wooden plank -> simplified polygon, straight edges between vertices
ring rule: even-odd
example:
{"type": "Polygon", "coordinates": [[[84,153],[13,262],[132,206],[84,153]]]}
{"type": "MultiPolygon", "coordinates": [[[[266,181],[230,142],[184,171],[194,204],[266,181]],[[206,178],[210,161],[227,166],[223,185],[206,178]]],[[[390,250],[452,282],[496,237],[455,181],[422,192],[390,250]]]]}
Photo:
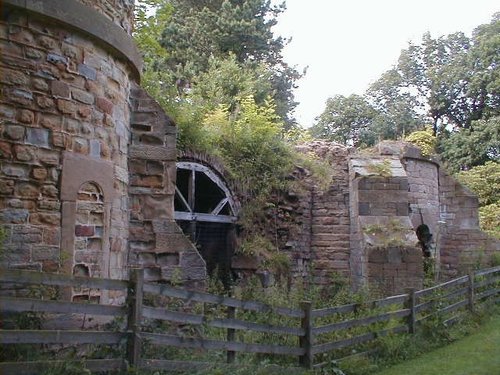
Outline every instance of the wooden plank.
{"type": "Polygon", "coordinates": [[[467,290],[468,308],[470,312],[474,312],[475,289],[475,283],[474,274],[475,273],[471,272],[469,274],[469,278],[467,286],[467,290]]]}
{"type": "Polygon", "coordinates": [[[447,313],[455,310],[467,305],[468,304],[468,300],[463,300],[438,310],[438,313],[447,313]]]}
{"type": "Polygon", "coordinates": [[[132,269],[127,294],[128,299],[127,303],[130,307],[127,322],[127,331],[129,332],[127,344],[127,359],[130,365],[135,367],[140,363],[142,340],[140,335],[141,329],[142,318],[144,274],[144,269],[132,269]]]}
{"type": "Polygon", "coordinates": [[[408,298],[408,294],[403,294],[399,295],[388,297],[384,299],[377,300],[372,303],[373,307],[381,307],[396,304],[403,304],[408,298]]]}
{"type": "Polygon", "coordinates": [[[500,266],[497,266],[495,267],[483,270],[477,271],[475,273],[476,277],[478,276],[491,275],[489,274],[500,272],[500,266]]]}
{"type": "Polygon", "coordinates": [[[319,354],[334,350],[352,346],[360,344],[378,338],[376,337],[384,336],[390,333],[399,333],[408,332],[408,325],[401,325],[399,326],[388,329],[375,332],[371,332],[361,335],[346,339],[340,340],[333,342],[322,344],[314,346],[312,350],[313,354],[319,354]]]}
{"type": "Polygon", "coordinates": [[[372,332],[346,339],[341,340],[329,343],[314,346],[312,350],[313,354],[319,354],[334,350],[352,346],[366,342],[372,340],[376,338],[376,333],[372,332]]]}
{"type": "Polygon", "coordinates": [[[41,361],[19,362],[0,362],[0,374],[32,375],[36,375],[40,374],[40,371],[44,369],[67,364],[82,364],[84,368],[88,369],[93,372],[103,371],[126,370],[126,362],[122,359],[86,359],[88,360],[76,361],[61,360],[53,361],[41,361]]]}
{"type": "Polygon", "coordinates": [[[305,333],[303,336],[299,337],[299,345],[304,351],[304,355],[299,357],[299,364],[303,367],[308,369],[312,369],[314,364],[314,355],[312,351],[314,342],[313,322],[312,313],[312,303],[309,301],[304,301],[301,303],[301,307],[304,312],[304,317],[301,321],[301,326],[305,333]]]}
{"type": "Polygon", "coordinates": [[[500,281],[500,275],[498,276],[494,276],[490,278],[487,278],[484,280],[479,281],[475,282],[475,289],[480,288],[500,281]]]}
{"type": "Polygon", "coordinates": [[[487,290],[476,295],[476,299],[479,300],[487,298],[497,294],[500,293],[500,289],[498,288],[494,288],[496,289],[487,290]]]}
{"type": "Polygon", "coordinates": [[[300,309],[295,309],[279,307],[272,307],[263,303],[251,301],[244,301],[232,298],[194,291],[175,288],[167,285],[149,284],[144,284],[144,292],[182,299],[188,301],[200,302],[226,306],[231,307],[259,312],[268,313],[273,312],[282,315],[298,318],[303,317],[303,313],[300,309]]]}
{"type": "Polygon", "coordinates": [[[408,316],[410,312],[409,308],[395,311],[372,316],[359,319],[354,319],[330,324],[313,328],[314,335],[329,333],[334,331],[339,330],[362,326],[372,324],[378,322],[385,321],[389,320],[393,318],[400,318],[408,316]]]}
{"type": "Polygon", "coordinates": [[[335,314],[347,313],[352,312],[361,307],[375,308],[397,304],[401,304],[405,302],[408,297],[408,293],[399,295],[388,297],[384,299],[375,300],[364,304],[350,304],[327,308],[313,310],[312,314],[313,318],[326,317],[335,314]]]}
{"type": "Polygon", "coordinates": [[[9,282],[21,284],[54,285],[79,287],[82,288],[89,288],[111,290],[125,290],[127,287],[127,281],[121,280],[102,279],[83,277],[79,277],[67,275],[46,273],[30,271],[0,269],[0,282],[9,282]]]}
{"type": "Polygon", "coordinates": [[[354,312],[358,306],[360,304],[346,304],[348,305],[343,305],[329,308],[317,309],[312,311],[312,317],[315,318],[326,317],[335,314],[354,312]]]}
{"type": "Polygon", "coordinates": [[[447,289],[457,285],[460,285],[468,282],[468,275],[461,277],[429,288],[418,291],[415,293],[417,297],[421,297],[429,294],[437,290],[442,289],[447,289]]]}
{"type": "MultiPolygon", "coordinates": [[[[226,341],[231,342],[235,342],[236,338],[235,333],[235,329],[231,328],[228,328],[226,334],[226,341]]],[[[228,320],[236,320],[236,308],[232,307],[227,307],[227,309],[226,316],[228,320]]],[[[236,355],[236,351],[227,351],[226,356],[226,362],[230,364],[235,362],[236,355]]]]}
{"type": "Polygon", "coordinates": [[[206,323],[206,317],[202,315],[191,314],[182,312],[178,312],[167,310],[160,308],[156,308],[145,306],[143,306],[142,313],[145,318],[165,320],[181,323],[187,324],[200,325],[206,323]]]}
{"type": "Polygon", "coordinates": [[[187,337],[180,337],[168,335],[148,333],[144,332],[140,334],[143,338],[148,340],[153,344],[172,346],[184,348],[190,348],[212,350],[226,350],[241,352],[286,355],[299,356],[304,354],[303,348],[261,344],[255,344],[235,342],[230,342],[204,339],[187,337]]]}
{"type": "Polygon", "coordinates": [[[261,324],[235,319],[215,319],[206,323],[212,327],[222,328],[244,330],[248,330],[257,332],[270,333],[283,334],[299,336],[303,336],[305,331],[301,328],[297,328],[282,326],[277,326],[265,324],[261,324]]]}
{"type": "Polygon", "coordinates": [[[23,344],[27,343],[38,344],[118,344],[123,340],[127,338],[127,334],[118,332],[88,331],[60,330],[0,330],[0,344],[23,344]]]}
{"type": "Polygon", "coordinates": [[[126,307],[122,306],[118,306],[102,305],[86,303],[81,303],[47,300],[26,299],[7,297],[0,297],[0,311],[18,312],[29,311],[71,314],[86,314],[123,317],[126,316],[126,307]]]}
{"type": "Polygon", "coordinates": [[[152,319],[158,319],[171,321],[179,323],[198,325],[206,324],[213,327],[229,329],[248,330],[267,333],[289,334],[292,335],[301,336],[305,333],[301,328],[297,328],[281,326],[276,326],[265,324],[259,324],[242,320],[234,319],[219,319],[208,320],[205,316],[201,315],[179,312],[143,306],[143,316],[152,319]]]}
{"type": "Polygon", "coordinates": [[[467,294],[468,290],[467,286],[466,286],[461,289],[456,290],[443,296],[441,296],[434,298],[429,301],[416,305],[416,312],[418,313],[428,311],[434,307],[439,303],[445,300],[449,300],[453,298],[459,297],[467,294]]]}
{"type": "Polygon", "coordinates": [[[174,215],[176,220],[194,221],[193,220],[208,222],[223,223],[234,223],[237,221],[237,217],[225,215],[216,215],[200,213],[185,212],[179,211],[175,211],[174,215]]]}

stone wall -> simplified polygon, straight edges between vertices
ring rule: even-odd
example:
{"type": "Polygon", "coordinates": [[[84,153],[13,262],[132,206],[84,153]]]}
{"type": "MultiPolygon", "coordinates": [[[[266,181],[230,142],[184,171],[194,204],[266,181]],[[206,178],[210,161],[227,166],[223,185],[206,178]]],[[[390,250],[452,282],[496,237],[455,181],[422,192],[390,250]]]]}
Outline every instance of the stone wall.
{"type": "Polygon", "coordinates": [[[176,179],[176,129],[172,120],[168,118],[157,102],[139,87],[134,87],[131,94],[132,118],[132,139],[129,162],[130,170],[129,196],[131,201],[129,246],[130,250],[129,262],[131,266],[145,268],[145,281],[166,281],[174,279],[195,286],[203,284],[207,276],[205,262],[194,246],[182,232],[174,220],[174,199],[176,179]]]}
{"type": "MultiPolygon", "coordinates": [[[[65,223],[61,216],[62,206],[75,203],[79,186],[67,186],[74,191],[62,198],[60,181],[66,180],[62,166],[66,155],[77,154],[81,156],[72,163],[80,175],[88,174],[89,164],[107,172],[111,164],[111,177],[115,181],[112,191],[106,198],[111,204],[111,221],[114,229],[110,233],[111,241],[127,238],[127,184],[119,178],[127,171],[129,133],[129,110],[127,102],[130,88],[128,66],[112,57],[107,50],[90,41],[83,34],[70,32],[67,28],[43,21],[35,15],[12,9],[0,23],[0,42],[2,46],[0,81],[2,85],[0,104],[2,118],[0,143],[2,152],[1,201],[2,222],[7,224],[8,238],[3,263],[13,267],[30,268],[53,272],[59,270],[62,261],[71,257],[60,253],[61,241],[70,247],[62,249],[73,253],[74,230],[63,228],[65,223]]],[[[122,277],[123,266],[109,266],[116,271],[113,277],[122,277]]],[[[117,252],[126,258],[126,243],[117,252]]],[[[110,276],[108,268],[101,275],[110,276]]]]}
{"type": "Polygon", "coordinates": [[[312,146],[313,151],[320,160],[327,161],[332,167],[332,183],[325,192],[315,186],[313,191],[312,202],[311,252],[313,257],[313,267],[311,271],[315,285],[330,285],[333,276],[338,275],[348,278],[350,277],[350,267],[349,263],[350,253],[350,231],[349,198],[348,151],[344,146],[332,143],[318,143],[312,146]]]}
{"type": "Polygon", "coordinates": [[[440,255],[440,266],[443,278],[452,278],[468,272],[473,269],[486,266],[490,260],[492,253],[500,251],[500,242],[481,231],[479,227],[478,208],[479,202],[476,196],[458,182],[441,170],[439,175],[440,187],[440,232],[438,244],[438,251],[440,255]]]}
{"type": "Polygon", "coordinates": [[[352,197],[351,201],[356,210],[353,216],[352,231],[352,244],[355,250],[351,255],[351,266],[353,270],[353,283],[355,287],[368,286],[387,294],[403,292],[408,287],[418,288],[422,286],[423,272],[422,251],[417,245],[418,240],[408,214],[408,208],[410,200],[409,185],[409,179],[399,159],[392,156],[374,156],[353,155],[350,160],[352,197]]]}

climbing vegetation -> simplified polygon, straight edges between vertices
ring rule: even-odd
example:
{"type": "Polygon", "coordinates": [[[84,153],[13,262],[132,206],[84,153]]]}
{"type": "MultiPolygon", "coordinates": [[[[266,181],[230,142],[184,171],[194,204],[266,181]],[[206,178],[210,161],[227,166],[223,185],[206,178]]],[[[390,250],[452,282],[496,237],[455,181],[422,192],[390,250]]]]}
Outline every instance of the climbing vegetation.
{"type": "Polygon", "coordinates": [[[366,169],[369,173],[383,177],[392,177],[391,162],[389,159],[384,159],[382,162],[378,163],[371,163],[365,166],[366,169]]]}

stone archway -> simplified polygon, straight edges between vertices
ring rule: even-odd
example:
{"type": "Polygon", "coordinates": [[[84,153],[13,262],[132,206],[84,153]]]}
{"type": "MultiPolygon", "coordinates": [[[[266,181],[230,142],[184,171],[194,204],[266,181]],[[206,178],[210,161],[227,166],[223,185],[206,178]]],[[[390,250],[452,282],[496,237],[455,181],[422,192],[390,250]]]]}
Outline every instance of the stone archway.
{"type": "Polygon", "coordinates": [[[231,278],[231,259],[234,252],[235,232],[235,225],[238,209],[232,194],[223,178],[214,170],[198,162],[186,161],[177,162],[177,183],[174,202],[175,218],[180,227],[191,239],[198,249],[207,264],[207,272],[212,275],[216,272],[221,281],[227,286],[231,278]]]}

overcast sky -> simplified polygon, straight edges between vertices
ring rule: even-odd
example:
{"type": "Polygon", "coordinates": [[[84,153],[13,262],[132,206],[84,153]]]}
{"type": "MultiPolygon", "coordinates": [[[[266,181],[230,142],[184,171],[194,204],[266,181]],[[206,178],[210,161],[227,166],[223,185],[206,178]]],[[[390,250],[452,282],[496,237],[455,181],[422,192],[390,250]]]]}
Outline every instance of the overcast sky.
{"type": "Polygon", "coordinates": [[[300,68],[309,67],[305,78],[299,81],[299,88],[295,91],[296,100],[300,103],[295,112],[296,117],[300,124],[306,127],[312,126],[314,120],[324,109],[327,98],[340,94],[347,96],[354,93],[362,94],[372,82],[396,63],[401,50],[407,47],[409,41],[420,42],[423,34],[428,31],[435,37],[461,31],[470,36],[473,29],[480,24],[489,23],[494,13],[500,11],[500,4],[498,0],[324,0],[286,0],[287,10],[278,18],[278,24],[274,30],[276,34],[292,38],[292,42],[286,47],[284,53],[285,61],[300,68]]]}

